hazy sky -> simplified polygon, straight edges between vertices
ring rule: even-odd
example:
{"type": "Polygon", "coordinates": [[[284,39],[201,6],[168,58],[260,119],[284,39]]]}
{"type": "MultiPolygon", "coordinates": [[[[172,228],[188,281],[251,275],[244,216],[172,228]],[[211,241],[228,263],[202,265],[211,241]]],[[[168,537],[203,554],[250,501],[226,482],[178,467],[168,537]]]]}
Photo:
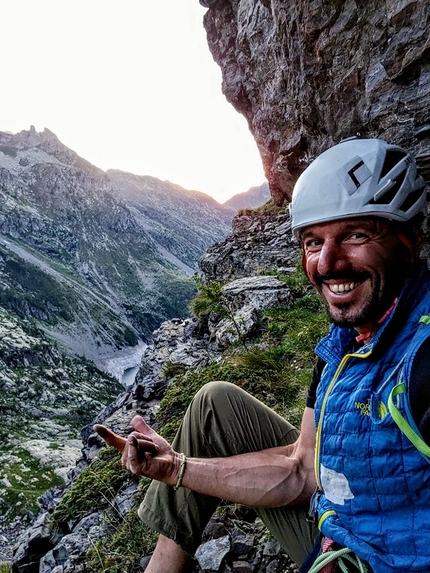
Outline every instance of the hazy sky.
{"type": "Polygon", "coordinates": [[[195,0],[0,0],[0,49],[1,55],[0,130],[17,132],[34,125],[39,132],[48,127],[66,145],[102,169],[116,168],[143,175],[151,175],[210,194],[221,202],[232,196],[264,181],[260,157],[244,118],[234,110],[221,93],[221,74],[208,49],[202,19],[205,9],[195,0]]]}

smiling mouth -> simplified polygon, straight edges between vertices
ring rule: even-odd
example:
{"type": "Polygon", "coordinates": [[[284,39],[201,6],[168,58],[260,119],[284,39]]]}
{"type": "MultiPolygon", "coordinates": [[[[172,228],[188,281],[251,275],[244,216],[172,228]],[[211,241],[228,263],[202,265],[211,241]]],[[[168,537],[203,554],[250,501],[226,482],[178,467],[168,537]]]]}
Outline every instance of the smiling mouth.
{"type": "Polygon", "coordinates": [[[329,284],[327,285],[330,291],[331,292],[335,294],[343,293],[352,291],[353,290],[361,283],[358,282],[348,282],[350,283],[333,284],[329,284]]]}

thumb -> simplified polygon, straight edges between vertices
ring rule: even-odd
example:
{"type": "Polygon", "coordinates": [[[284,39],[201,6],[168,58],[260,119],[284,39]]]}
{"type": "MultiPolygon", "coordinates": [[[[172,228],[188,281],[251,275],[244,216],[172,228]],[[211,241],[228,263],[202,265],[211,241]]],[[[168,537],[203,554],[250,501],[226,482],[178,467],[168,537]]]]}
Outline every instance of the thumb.
{"type": "Polygon", "coordinates": [[[141,416],[137,415],[132,419],[131,424],[134,429],[138,432],[145,435],[155,432],[152,429],[145,421],[141,416]]]}
{"type": "Polygon", "coordinates": [[[126,443],[126,439],[116,434],[106,427],[105,426],[96,424],[93,428],[99,435],[108,445],[112,446],[121,452],[124,450],[126,443]]]}

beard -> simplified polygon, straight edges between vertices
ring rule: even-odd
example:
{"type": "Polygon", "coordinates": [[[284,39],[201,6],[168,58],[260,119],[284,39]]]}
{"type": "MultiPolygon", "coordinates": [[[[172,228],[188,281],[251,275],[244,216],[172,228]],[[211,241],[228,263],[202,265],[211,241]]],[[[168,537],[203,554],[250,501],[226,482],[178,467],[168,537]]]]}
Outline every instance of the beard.
{"type": "Polygon", "coordinates": [[[322,297],[326,309],[330,319],[335,325],[344,328],[353,328],[371,324],[377,324],[387,310],[399,294],[404,284],[405,278],[403,273],[394,272],[387,276],[376,278],[367,273],[352,273],[347,276],[338,277],[334,275],[331,276],[332,279],[341,278],[360,283],[369,280],[371,285],[370,290],[358,308],[355,303],[351,302],[329,304],[325,298],[322,291],[322,281],[329,277],[321,277],[316,286],[318,291],[322,297]]]}
{"type": "Polygon", "coordinates": [[[384,305],[380,302],[378,297],[371,294],[364,302],[362,306],[358,310],[354,309],[352,304],[348,303],[341,303],[335,306],[329,305],[327,301],[323,298],[324,304],[330,319],[335,325],[344,328],[351,328],[377,322],[388,308],[392,301],[386,305],[384,305]]]}

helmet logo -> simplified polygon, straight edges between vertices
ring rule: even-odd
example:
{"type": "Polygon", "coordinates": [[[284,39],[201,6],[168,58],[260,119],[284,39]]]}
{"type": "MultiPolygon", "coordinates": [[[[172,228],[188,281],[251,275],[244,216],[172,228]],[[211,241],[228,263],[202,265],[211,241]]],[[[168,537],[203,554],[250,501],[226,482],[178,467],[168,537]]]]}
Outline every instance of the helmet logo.
{"type": "Polygon", "coordinates": [[[368,179],[372,176],[372,173],[364,162],[359,156],[356,156],[346,163],[342,168],[337,171],[337,175],[350,196],[351,195],[356,192],[359,187],[368,179]]]}

